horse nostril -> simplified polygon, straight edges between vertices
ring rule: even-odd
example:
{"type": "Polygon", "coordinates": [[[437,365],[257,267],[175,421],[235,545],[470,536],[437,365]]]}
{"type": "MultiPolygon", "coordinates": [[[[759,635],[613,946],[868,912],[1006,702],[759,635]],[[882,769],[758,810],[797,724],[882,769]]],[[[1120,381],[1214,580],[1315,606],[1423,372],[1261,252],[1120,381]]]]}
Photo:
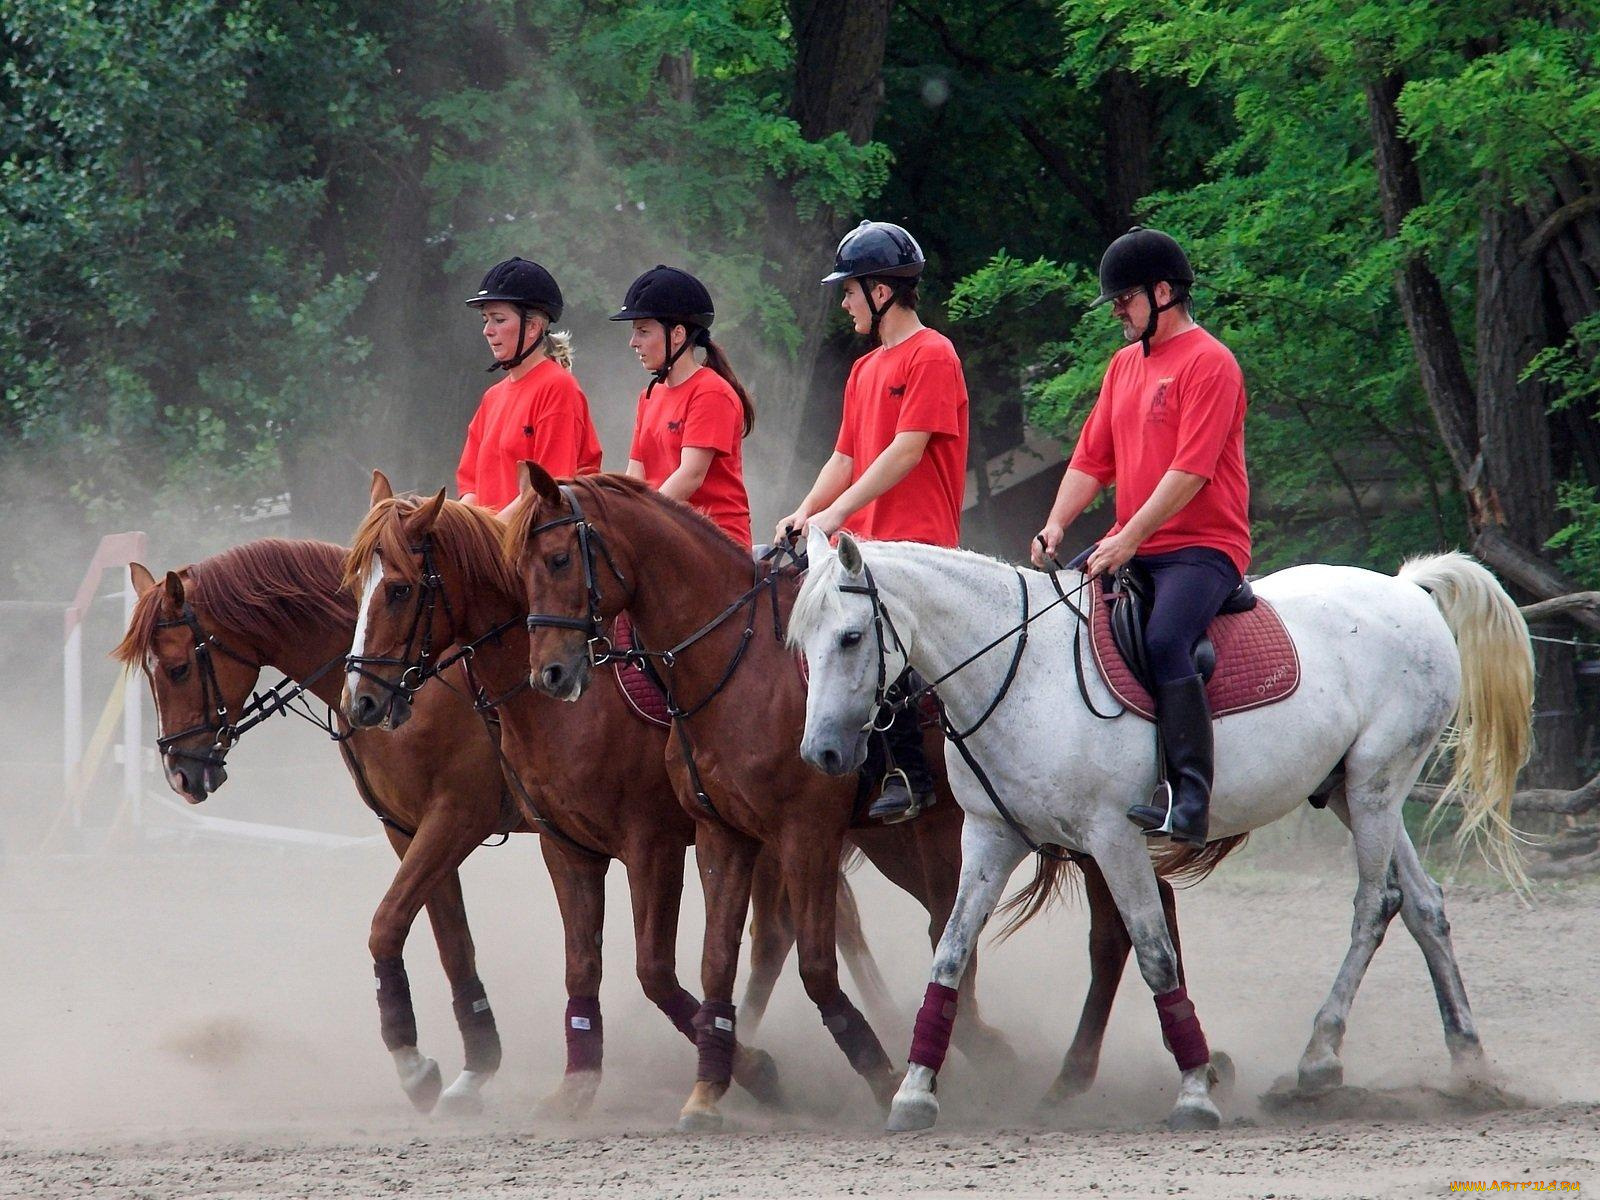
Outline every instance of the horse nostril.
{"type": "Polygon", "coordinates": [[[833,749],[827,749],[822,752],[823,769],[830,774],[839,774],[842,769],[842,757],[838,751],[833,749]]]}
{"type": "Polygon", "coordinates": [[[553,692],[559,689],[564,679],[564,669],[558,664],[552,664],[545,667],[541,673],[541,678],[546,689],[553,692]]]}
{"type": "Polygon", "coordinates": [[[358,695],[355,699],[355,714],[357,722],[361,724],[368,724],[373,718],[376,705],[372,697],[365,695],[358,695]]]}

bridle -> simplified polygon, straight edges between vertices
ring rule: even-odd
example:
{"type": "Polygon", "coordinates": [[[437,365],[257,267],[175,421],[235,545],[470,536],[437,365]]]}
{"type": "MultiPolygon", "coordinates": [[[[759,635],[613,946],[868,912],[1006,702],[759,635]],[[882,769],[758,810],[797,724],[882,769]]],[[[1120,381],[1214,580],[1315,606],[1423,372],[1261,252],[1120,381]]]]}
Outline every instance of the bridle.
{"type": "Polygon", "coordinates": [[[224,755],[242,733],[263,718],[261,713],[251,714],[254,701],[241,710],[239,723],[231,721],[228,706],[217,678],[212,654],[214,650],[258,672],[265,666],[226,646],[201,626],[191,604],[186,601],[178,617],[155,621],[156,629],[188,627],[193,639],[193,654],[200,674],[203,722],[179,731],[158,737],[155,743],[159,753],[193,761],[205,768],[221,768],[224,764],[224,755]],[[211,738],[211,746],[203,752],[177,744],[198,734],[204,734],[211,738]]]}
{"type": "Polygon", "coordinates": [[[534,526],[528,533],[527,542],[551,530],[571,525],[576,527],[586,595],[587,613],[583,618],[529,612],[524,619],[527,631],[531,634],[540,628],[556,628],[573,630],[587,634],[587,651],[591,665],[598,667],[619,658],[610,639],[601,632],[605,619],[601,611],[602,603],[596,557],[596,548],[618,584],[625,589],[628,585],[602,535],[586,517],[576,496],[568,485],[559,485],[560,493],[570,507],[570,512],[534,526]]]}

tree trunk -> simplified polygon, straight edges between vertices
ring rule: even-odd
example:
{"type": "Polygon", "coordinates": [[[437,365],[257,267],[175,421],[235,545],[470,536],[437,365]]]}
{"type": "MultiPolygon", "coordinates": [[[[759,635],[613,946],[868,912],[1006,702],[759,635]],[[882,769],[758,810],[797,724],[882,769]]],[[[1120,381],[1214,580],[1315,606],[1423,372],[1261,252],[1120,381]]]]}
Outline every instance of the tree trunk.
{"type": "Polygon", "coordinates": [[[1151,159],[1158,121],[1155,95],[1128,70],[1111,69],[1100,78],[1102,128],[1104,132],[1104,177],[1103,198],[1096,209],[1103,241],[1108,244],[1132,225],[1138,204],[1151,190],[1151,159]]]}
{"type": "MultiPolygon", "coordinates": [[[[779,505],[785,512],[801,499],[821,461],[830,453],[840,407],[825,342],[837,298],[816,283],[827,272],[838,237],[859,218],[823,210],[802,219],[789,187],[779,186],[770,203],[768,256],[774,266],[770,278],[794,307],[798,345],[791,358],[769,374],[761,389],[763,434],[770,444],[791,446],[791,462],[773,464],[775,480],[787,478],[779,505]]],[[[892,0],[790,0],[790,13],[796,41],[795,77],[789,111],[807,140],[819,140],[841,131],[857,146],[870,141],[883,100],[882,70],[892,0]]]]}

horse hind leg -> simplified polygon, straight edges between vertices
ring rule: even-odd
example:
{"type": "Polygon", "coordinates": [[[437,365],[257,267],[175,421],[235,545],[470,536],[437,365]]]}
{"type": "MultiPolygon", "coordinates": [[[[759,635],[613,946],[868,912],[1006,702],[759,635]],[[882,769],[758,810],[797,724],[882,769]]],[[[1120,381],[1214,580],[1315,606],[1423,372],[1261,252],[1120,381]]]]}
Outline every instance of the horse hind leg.
{"type": "Polygon", "coordinates": [[[1329,806],[1349,826],[1353,835],[1358,875],[1350,943],[1331,990],[1314,1019],[1312,1034],[1298,1066],[1298,1085],[1303,1092],[1322,1092],[1343,1084],[1343,1066],[1339,1056],[1354,998],[1393,917],[1403,908],[1403,898],[1394,861],[1402,826],[1399,806],[1423,764],[1420,754],[1412,763],[1388,763],[1359,782],[1356,765],[1348,765],[1343,797],[1330,797],[1329,806]]]}

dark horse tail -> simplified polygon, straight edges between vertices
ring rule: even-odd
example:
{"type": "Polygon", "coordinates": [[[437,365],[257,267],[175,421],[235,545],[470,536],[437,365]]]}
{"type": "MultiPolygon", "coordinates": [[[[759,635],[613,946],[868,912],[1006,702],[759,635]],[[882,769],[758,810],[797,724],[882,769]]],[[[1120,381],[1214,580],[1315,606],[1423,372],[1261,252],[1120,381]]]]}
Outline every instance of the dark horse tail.
{"type": "MultiPolygon", "coordinates": [[[[1033,880],[1004,901],[996,910],[996,915],[1007,918],[996,939],[1003,941],[1061,898],[1078,876],[1076,871],[1068,872],[1069,860],[1036,854],[1036,871],[1033,880]]],[[[1179,886],[1190,886],[1204,880],[1227,857],[1246,841],[1248,833],[1217,839],[1201,848],[1170,842],[1152,853],[1152,864],[1157,876],[1179,886]]],[[[1071,865],[1075,866],[1089,857],[1067,850],[1071,865]]],[[[1063,848],[1051,847],[1060,854],[1063,848]]]]}

